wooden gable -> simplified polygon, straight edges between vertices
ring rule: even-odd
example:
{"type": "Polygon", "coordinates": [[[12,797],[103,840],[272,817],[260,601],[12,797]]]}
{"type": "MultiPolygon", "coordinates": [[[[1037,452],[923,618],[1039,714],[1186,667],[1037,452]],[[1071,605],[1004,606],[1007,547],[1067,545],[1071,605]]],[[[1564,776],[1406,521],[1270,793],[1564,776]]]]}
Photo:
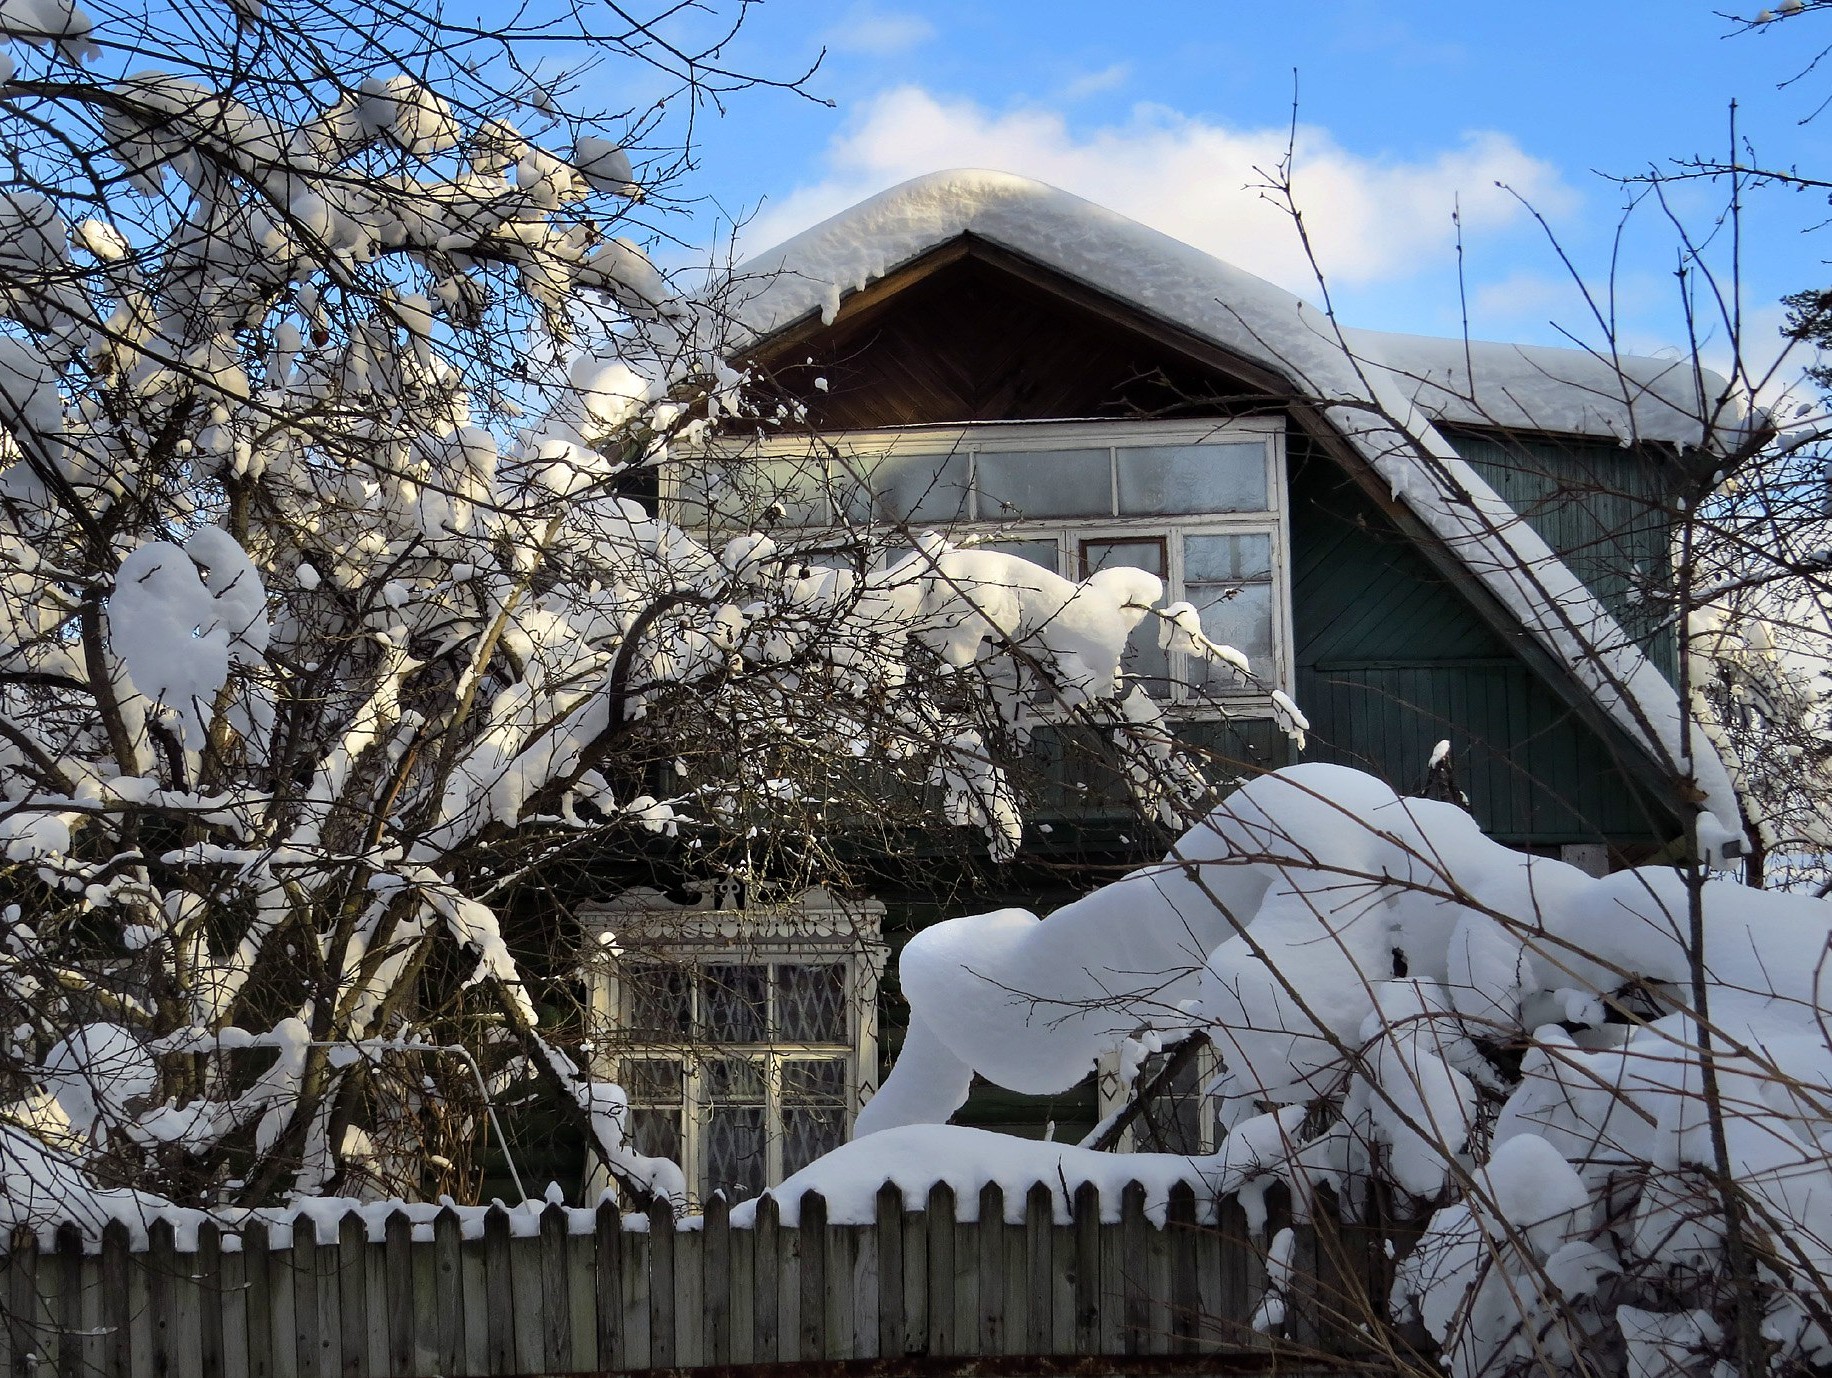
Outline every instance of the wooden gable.
{"type": "Polygon", "coordinates": [[[931,423],[1231,415],[1269,408],[1282,390],[1264,370],[1226,357],[1206,344],[1067,282],[998,247],[964,236],[850,296],[831,326],[810,318],[771,337],[747,361],[781,393],[806,405],[810,423],[819,430],[867,429],[931,423]]]}

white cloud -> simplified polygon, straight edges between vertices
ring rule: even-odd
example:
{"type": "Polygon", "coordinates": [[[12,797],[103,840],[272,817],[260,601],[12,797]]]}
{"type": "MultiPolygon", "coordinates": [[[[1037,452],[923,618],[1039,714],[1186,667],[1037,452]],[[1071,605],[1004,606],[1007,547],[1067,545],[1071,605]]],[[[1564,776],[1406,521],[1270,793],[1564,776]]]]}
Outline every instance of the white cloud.
{"type": "Polygon", "coordinates": [[[1076,76],[1063,87],[1059,97],[1066,102],[1073,102],[1122,87],[1132,78],[1134,67],[1130,61],[1120,61],[1101,69],[1076,76]]]}
{"type": "Polygon", "coordinates": [[[918,15],[878,9],[868,5],[856,5],[847,12],[846,16],[823,35],[825,45],[834,51],[880,56],[892,56],[909,51],[933,37],[936,30],[930,21],[918,15]]]}
{"type": "MultiPolygon", "coordinates": [[[[748,250],[761,249],[907,177],[948,167],[981,166],[1027,175],[1091,199],[1297,291],[1314,292],[1314,279],[1290,220],[1264,186],[1286,155],[1288,128],[1234,129],[1187,116],[1161,106],[1138,105],[1125,122],[1079,134],[1054,110],[1033,107],[997,114],[970,100],[938,96],[917,86],[885,91],[866,106],[826,153],[827,176],[763,208],[743,237],[748,250]]],[[[1300,125],[1295,143],[1295,193],[1317,257],[1331,281],[1351,286],[1406,278],[1452,250],[1452,207],[1460,201],[1465,237],[1523,222],[1527,213],[1513,192],[1543,211],[1560,215],[1576,200],[1553,166],[1530,156],[1504,134],[1478,131],[1423,159],[1372,158],[1349,152],[1325,129],[1300,125]]]]}

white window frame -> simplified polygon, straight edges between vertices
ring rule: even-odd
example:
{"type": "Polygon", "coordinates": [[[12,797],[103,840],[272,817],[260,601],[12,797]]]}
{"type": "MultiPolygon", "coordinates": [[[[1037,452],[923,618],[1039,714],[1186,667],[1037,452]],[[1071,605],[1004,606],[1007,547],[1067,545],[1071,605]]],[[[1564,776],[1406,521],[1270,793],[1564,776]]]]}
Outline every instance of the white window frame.
{"type": "MultiPolygon", "coordinates": [[[[840,900],[818,887],[785,904],[740,905],[732,893],[714,897],[710,892],[697,904],[676,904],[657,892],[641,888],[579,910],[594,1075],[621,1082],[626,1063],[647,1059],[679,1061],[684,1071],[679,1164],[694,1202],[704,1194],[709,1163],[706,1145],[713,1104],[706,1065],[713,1059],[748,1060],[763,1065],[766,1190],[783,1180],[783,1064],[805,1058],[845,1060],[842,1142],[849,1140],[858,1112],[876,1090],[878,1078],[878,991],[888,953],[881,936],[883,906],[875,901],[840,900]],[[678,1039],[637,1038],[629,1029],[629,994],[623,975],[630,965],[672,965],[693,973],[722,963],[768,967],[767,1002],[774,1002],[774,968],[778,965],[839,966],[844,968],[845,1039],[834,1043],[773,1040],[739,1044],[710,1044],[688,1035],[678,1039]]],[[[697,1027],[699,982],[688,985],[697,1027]]],[[[632,1094],[632,1108],[647,1108],[632,1094]]]]}
{"type": "MultiPolygon", "coordinates": [[[[724,442],[704,457],[669,465],[662,477],[663,510],[679,514],[683,477],[705,464],[745,459],[801,458],[824,465],[829,478],[852,457],[863,467],[895,453],[966,453],[969,515],[949,523],[910,522],[910,530],[943,529],[954,539],[1056,539],[1059,573],[1078,578],[1080,543],[1087,539],[1166,536],[1165,603],[1182,600],[1185,591],[1184,538],[1204,535],[1265,534],[1271,542],[1272,663],[1252,665],[1262,686],[1249,692],[1211,695],[1193,692],[1185,656],[1172,657],[1170,695],[1161,700],[1176,717],[1271,716],[1270,689],[1293,690],[1290,540],[1284,422],[1276,417],[1231,420],[998,422],[826,433],[817,445],[832,452],[824,460],[807,437],[766,439],[743,444],[724,442]],[[1135,447],[1208,444],[1237,446],[1254,439],[1263,444],[1266,507],[1253,511],[1119,516],[1117,451],[1135,447]],[[1108,447],[1111,491],[1109,515],[1071,518],[992,517],[978,512],[977,457],[982,452],[1016,453],[1108,447]]],[[[832,530],[845,524],[833,513],[830,525],[797,529],[832,530]]]]}

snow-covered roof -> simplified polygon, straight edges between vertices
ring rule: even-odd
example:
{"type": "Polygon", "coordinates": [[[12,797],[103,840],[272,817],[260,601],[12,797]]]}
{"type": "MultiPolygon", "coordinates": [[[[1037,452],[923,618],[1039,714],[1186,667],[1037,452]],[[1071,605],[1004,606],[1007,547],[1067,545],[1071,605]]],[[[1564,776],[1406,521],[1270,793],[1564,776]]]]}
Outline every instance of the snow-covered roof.
{"type": "Polygon", "coordinates": [[[818,311],[831,322],[845,296],[965,234],[1000,246],[1286,377],[1298,393],[1313,400],[1402,500],[1637,742],[1665,765],[1686,762],[1725,835],[1737,835],[1738,810],[1728,775],[1711,747],[1692,731],[1675,691],[1583,584],[1445,440],[1436,423],[1474,423],[1695,447],[1711,442],[1724,382],[1686,358],[1613,357],[1590,352],[1339,330],[1317,308],[1272,283],[1107,209],[1030,179],[999,172],[960,169],[915,178],[858,204],[741,265],[720,304],[748,340],[760,340],[818,311]]]}

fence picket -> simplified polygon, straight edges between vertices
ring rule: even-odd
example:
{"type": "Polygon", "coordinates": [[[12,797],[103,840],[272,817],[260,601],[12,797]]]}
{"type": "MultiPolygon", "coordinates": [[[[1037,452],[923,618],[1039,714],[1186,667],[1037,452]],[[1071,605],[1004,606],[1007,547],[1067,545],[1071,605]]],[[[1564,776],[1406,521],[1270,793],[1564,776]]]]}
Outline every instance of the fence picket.
{"type": "Polygon", "coordinates": [[[876,1303],[878,1330],[878,1357],[893,1360],[903,1354],[905,1337],[904,1284],[903,1194],[898,1184],[887,1180],[878,1190],[875,1200],[878,1269],[876,1303]]]}
{"type": "MultiPolygon", "coordinates": [[[[405,1378],[422,1373],[508,1375],[932,1357],[1193,1355],[1267,1347],[1246,1325],[1265,1285],[1260,1250],[1235,1199],[1203,1200],[1186,1184],[1171,1189],[1163,1227],[1152,1225],[1139,1183],[1120,1193],[1117,1222],[1102,1222],[1099,1189],[1085,1182],[1073,1194],[1067,1225],[1057,1225],[1051,1184],[1035,1183],[1024,1196],[1021,1222],[1007,1222],[1005,1189],[990,1182],[978,1192],[976,1218],[962,1222],[953,1189],[937,1183],[920,1210],[906,1210],[903,1189],[888,1181],[876,1195],[872,1220],[835,1222],[824,1195],[803,1195],[796,1228],[784,1229],[775,1197],[761,1196],[750,1228],[735,1228],[723,1197],[710,1201],[699,1231],[682,1231],[666,1207],[629,1222],[606,1200],[583,1233],[558,1203],[539,1213],[537,1234],[517,1237],[501,1204],[482,1214],[481,1238],[464,1239],[464,1219],[449,1205],[425,1228],[396,1208],[371,1244],[364,1216],[352,1210],[336,1221],[337,1239],[321,1243],[312,1217],[300,1215],[280,1248],[266,1219],[247,1219],[233,1241],[207,1220],[182,1254],[172,1220],[154,1218],[140,1255],[125,1224],[109,1224],[92,1263],[79,1230],[66,1224],[42,1254],[32,1230],[18,1230],[0,1261],[5,1340],[0,1375],[249,1375],[253,1378],[405,1378]]],[[[1299,1233],[1293,1307],[1332,1312],[1296,1322],[1293,1338],[1352,1360],[1362,1342],[1332,1313],[1366,1291],[1366,1241],[1322,1217],[1299,1233]]],[[[1282,1192],[1270,1193],[1271,1227],[1290,1217],[1282,1192]]]]}
{"type": "Polygon", "coordinates": [[[484,1219],[485,1327],[487,1373],[510,1374],[516,1372],[515,1319],[515,1308],[509,1302],[513,1295],[511,1220],[505,1207],[498,1201],[487,1212],[484,1219]]]}
{"type": "Polygon", "coordinates": [[[767,1193],[758,1198],[754,1221],[754,1345],[753,1362],[762,1363],[776,1362],[780,1358],[777,1333],[778,1311],[778,1285],[782,1252],[779,1221],[779,1207],[774,1196],[767,1193]]]}
{"type": "Polygon", "coordinates": [[[798,1356],[804,1361],[828,1358],[826,1330],[827,1257],[826,1236],[827,1205],[823,1196],[811,1189],[800,1200],[798,1225],[799,1266],[798,1356]]]}
{"type": "Polygon", "coordinates": [[[955,1283],[956,1198],[952,1187],[945,1182],[937,1182],[930,1190],[927,1201],[927,1353],[932,1356],[949,1356],[958,1352],[954,1301],[955,1283]]]}
{"type": "Polygon", "coordinates": [[[717,1191],[706,1203],[702,1231],[703,1292],[705,1305],[706,1355],[709,1362],[716,1365],[726,1365],[732,1363],[731,1300],[732,1281],[729,1206],[723,1191],[717,1191]]]}
{"type": "Polygon", "coordinates": [[[102,1372],[106,1378],[131,1378],[132,1313],[130,1303],[130,1234],[124,1222],[112,1219],[103,1229],[101,1239],[102,1324],[105,1329],[102,1372]]]}

